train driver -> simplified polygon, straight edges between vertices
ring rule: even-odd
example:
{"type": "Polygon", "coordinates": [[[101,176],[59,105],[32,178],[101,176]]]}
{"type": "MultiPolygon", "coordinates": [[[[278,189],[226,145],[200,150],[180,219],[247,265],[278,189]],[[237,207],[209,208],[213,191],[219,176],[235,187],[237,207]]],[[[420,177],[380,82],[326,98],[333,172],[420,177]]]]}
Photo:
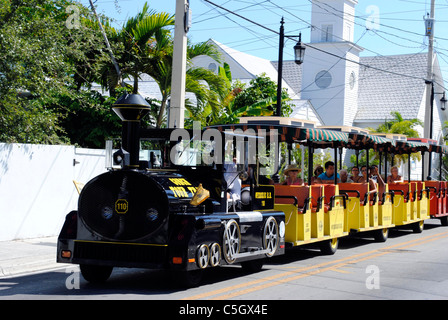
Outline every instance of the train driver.
{"type": "Polygon", "coordinates": [[[225,163],[224,166],[224,179],[226,180],[228,193],[227,191],[227,198],[233,200],[234,204],[235,203],[240,200],[241,196],[241,192],[242,184],[240,177],[239,179],[239,174],[236,162],[236,157],[234,157],[232,163],[225,163]]]}

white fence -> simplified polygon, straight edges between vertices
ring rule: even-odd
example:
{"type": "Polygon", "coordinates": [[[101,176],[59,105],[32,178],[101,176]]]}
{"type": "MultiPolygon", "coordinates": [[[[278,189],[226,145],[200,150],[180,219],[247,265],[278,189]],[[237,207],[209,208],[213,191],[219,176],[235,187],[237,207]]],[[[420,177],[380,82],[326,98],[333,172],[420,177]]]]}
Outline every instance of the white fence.
{"type": "Polygon", "coordinates": [[[62,146],[0,143],[0,241],[58,235],[65,219],[66,214],[77,208],[78,194],[72,180],[85,183],[95,176],[105,171],[105,150],[82,149],[71,146],[62,146]]]}

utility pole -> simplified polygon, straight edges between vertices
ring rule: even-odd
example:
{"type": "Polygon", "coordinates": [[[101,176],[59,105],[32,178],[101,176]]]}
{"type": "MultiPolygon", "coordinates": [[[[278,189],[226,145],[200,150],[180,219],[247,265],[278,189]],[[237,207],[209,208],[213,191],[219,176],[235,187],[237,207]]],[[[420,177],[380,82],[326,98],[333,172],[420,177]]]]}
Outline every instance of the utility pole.
{"type": "MultiPolygon", "coordinates": [[[[433,107],[432,109],[433,91],[433,58],[434,36],[435,12],[435,0],[431,0],[431,9],[429,18],[425,19],[426,34],[429,38],[428,55],[427,69],[426,90],[426,103],[424,123],[424,138],[432,139],[432,129],[433,125],[432,120],[433,107]]],[[[427,177],[431,174],[430,170],[431,166],[431,153],[427,152],[425,155],[424,163],[428,164],[428,166],[424,171],[424,176],[427,177]]]]}
{"type": "Polygon", "coordinates": [[[286,37],[290,38],[293,37],[298,37],[299,39],[298,43],[294,47],[295,63],[299,65],[303,63],[305,51],[306,47],[302,45],[301,40],[301,32],[298,36],[294,35],[290,35],[288,36],[284,34],[284,18],[282,17],[280,24],[281,24],[280,28],[279,37],[279,46],[278,69],[277,93],[276,116],[281,117],[282,97],[283,61],[284,39],[286,37]]]}
{"type": "Polygon", "coordinates": [[[282,79],[283,61],[284,39],[284,19],[282,16],[281,23],[279,37],[279,51],[278,72],[277,93],[276,114],[276,116],[280,117],[281,116],[282,96],[282,79]]]}
{"type": "Polygon", "coordinates": [[[187,35],[190,25],[190,17],[189,0],[176,0],[175,27],[175,31],[173,51],[171,90],[171,98],[168,110],[168,128],[184,128],[184,123],[185,99],[186,69],[187,43],[187,35]]]}

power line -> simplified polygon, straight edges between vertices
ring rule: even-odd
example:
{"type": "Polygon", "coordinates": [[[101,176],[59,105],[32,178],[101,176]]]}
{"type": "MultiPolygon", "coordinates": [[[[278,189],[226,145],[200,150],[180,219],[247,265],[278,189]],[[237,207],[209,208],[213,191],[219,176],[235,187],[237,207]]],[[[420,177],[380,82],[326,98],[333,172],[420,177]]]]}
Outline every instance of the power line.
{"type": "MultiPolygon", "coordinates": [[[[313,82],[312,82],[303,88],[302,87],[301,92],[305,92],[310,86],[314,84],[315,81],[323,77],[324,75],[325,74],[320,74],[322,75],[318,78],[313,82]]],[[[330,68],[326,70],[328,72],[334,68],[341,60],[342,57],[336,61],[330,68]]],[[[366,29],[360,37],[355,44],[361,40],[367,32],[367,30],[366,29]]],[[[347,53],[351,51],[354,47],[355,46],[351,46],[347,53]]],[[[345,84],[344,85],[345,87],[345,84]]]]}
{"type": "MultiPolygon", "coordinates": [[[[212,17],[206,18],[202,20],[198,21],[193,22],[196,24],[196,23],[200,23],[206,21],[216,18],[218,16],[214,16],[212,17]]],[[[251,4],[253,5],[249,5],[249,6],[238,9],[237,11],[242,11],[244,10],[255,6],[259,4],[251,4]]],[[[216,9],[214,8],[213,8],[207,12],[207,13],[212,11],[216,9]]],[[[228,1],[223,4],[225,4],[231,1],[228,1]]],[[[264,2],[268,1],[269,0],[265,0],[264,2]]],[[[222,14],[221,15],[222,17],[222,14]]]]}
{"type": "MultiPolygon", "coordinates": [[[[326,11],[327,13],[335,16],[343,20],[347,21],[347,18],[343,17],[345,13],[325,3],[321,3],[333,9],[334,10],[343,14],[342,16],[325,8],[321,6],[315,0],[314,5],[315,5],[321,9],[326,11]]],[[[401,40],[403,40],[414,43],[418,43],[414,40],[410,39],[388,32],[380,30],[376,30],[375,32],[378,36],[379,34],[377,33],[381,33],[398,38],[401,40]]],[[[355,18],[357,18],[362,19],[366,21],[367,19],[348,13],[346,14],[349,15],[355,18]]],[[[366,26],[355,21],[353,21],[353,23],[364,28],[366,27],[366,26]]],[[[422,36],[424,35],[417,34],[419,33],[412,32],[413,34],[424,37],[422,36]]],[[[402,31],[402,29],[394,27],[390,27],[398,30],[402,31]]],[[[381,26],[387,26],[382,24],[378,24],[381,26]]],[[[307,0],[311,2],[313,0],[307,0]]],[[[352,22],[351,20],[348,22],[352,22]]],[[[384,39],[386,38],[381,37],[384,39]]],[[[405,47],[404,45],[401,46],[405,47]]]]}
{"type": "MultiPolygon", "coordinates": [[[[324,30],[321,28],[306,21],[298,16],[283,8],[274,3],[273,4],[273,5],[285,12],[289,14],[303,22],[310,25],[311,27],[317,30],[319,30],[323,32],[327,32],[327,30],[324,30]]],[[[363,49],[377,55],[382,56],[381,54],[370,49],[363,47],[363,49]]],[[[337,35],[334,34],[330,34],[334,37],[342,41],[346,41],[345,40],[337,35]]],[[[413,40],[405,39],[404,39],[412,42],[415,43],[413,40]]],[[[365,28],[365,26],[363,26],[354,22],[356,24],[361,26],[365,28]]],[[[329,11],[323,8],[322,9],[328,12],[329,11]]],[[[341,19],[345,19],[343,17],[337,16],[340,17],[341,19]]],[[[388,34],[390,33],[382,32],[388,34]]],[[[395,36],[396,35],[390,34],[391,35],[395,36]]]]}
{"type": "Polygon", "coordinates": [[[240,18],[245,20],[260,27],[276,34],[279,35],[279,32],[278,32],[263,25],[259,23],[253,21],[239,14],[214,3],[208,0],[202,0],[227,12],[237,16],[240,18]]]}
{"type": "MultiPolygon", "coordinates": [[[[342,89],[335,94],[335,95],[322,105],[316,108],[316,111],[320,109],[333,100],[336,99],[337,95],[344,90],[345,86],[349,83],[345,83],[338,85],[328,88],[333,88],[342,87],[342,89]]],[[[358,84],[361,80],[362,81],[374,76],[374,74],[372,74],[369,76],[367,75],[361,78],[358,78],[358,84]]],[[[392,68],[398,66],[398,65],[404,63],[402,62],[404,61],[400,60],[396,62],[396,64],[388,66],[388,67],[392,68]]],[[[418,55],[422,53],[423,50],[410,56],[405,60],[407,61],[418,55]]],[[[313,90],[308,90],[308,92],[315,91],[313,90]]]]}
{"type": "MultiPolygon", "coordinates": [[[[323,53],[337,58],[343,60],[356,64],[363,67],[382,72],[398,76],[402,76],[402,77],[425,81],[426,79],[421,77],[405,74],[383,69],[365,64],[345,57],[339,56],[338,55],[324,50],[310,44],[304,44],[305,46],[313,49],[323,53]]],[[[221,6],[216,4],[209,0],[202,0],[223,10],[249,22],[273,33],[279,35],[279,32],[278,32],[248,18],[234,12],[221,6]]],[[[312,26],[311,24],[301,18],[297,17],[300,20],[312,26]]],[[[443,84],[437,83],[440,86],[445,90],[447,90],[443,84]]],[[[293,38],[286,36],[284,37],[289,39],[294,40],[293,38]]],[[[277,6],[274,2],[273,4],[277,6]]],[[[272,3],[271,1],[268,2],[272,3]]]]}
{"type": "MultiPolygon", "coordinates": [[[[269,37],[261,37],[262,35],[254,31],[249,28],[246,27],[235,21],[226,15],[223,15],[225,18],[231,21],[242,28],[248,31],[248,32],[252,34],[260,40],[271,46],[272,44],[267,42],[266,39],[269,37]]],[[[218,9],[214,8],[215,9],[217,10],[218,9]]],[[[235,14],[237,15],[238,14],[234,13],[235,14]]]]}
{"type": "MultiPolygon", "coordinates": [[[[320,8],[342,19],[347,20],[342,16],[338,16],[335,12],[338,12],[344,14],[366,21],[368,19],[358,15],[354,15],[350,13],[345,13],[342,11],[328,4],[318,0],[315,0],[314,4],[320,8]],[[328,10],[318,5],[317,3],[320,3],[334,10],[334,12],[328,11],[328,10]]],[[[385,24],[379,23],[379,25],[385,27],[399,31],[419,36],[425,36],[421,34],[413,31],[403,29],[385,24]]],[[[448,40],[448,38],[436,37],[435,35],[434,38],[435,38],[443,40],[448,40]]],[[[398,36],[397,37],[403,38],[402,39],[404,40],[413,41],[408,39],[398,36]]],[[[380,32],[382,32],[391,35],[396,36],[396,35],[391,34],[383,31],[380,32]]],[[[307,1],[312,2],[313,0],[309,0],[307,1]]],[[[360,24],[355,22],[356,24],[360,25],[360,24]]]]}

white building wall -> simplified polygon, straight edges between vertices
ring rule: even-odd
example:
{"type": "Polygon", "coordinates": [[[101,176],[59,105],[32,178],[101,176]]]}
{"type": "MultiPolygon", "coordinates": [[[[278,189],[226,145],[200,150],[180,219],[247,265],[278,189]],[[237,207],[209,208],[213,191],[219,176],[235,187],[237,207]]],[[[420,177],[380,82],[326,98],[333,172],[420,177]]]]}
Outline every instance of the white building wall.
{"type": "Polygon", "coordinates": [[[303,100],[293,100],[292,102],[295,106],[290,116],[292,118],[294,118],[304,120],[309,120],[315,122],[315,126],[319,126],[323,125],[321,120],[315,112],[310,102],[308,101],[304,102],[303,100]]]}
{"type": "MultiPolygon", "coordinates": [[[[343,125],[352,126],[358,109],[358,99],[359,77],[359,64],[352,62],[346,61],[345,88],[345,94],[344,117],[344,121],[343,125]],[[354,75],[354,80],[351,79],[352,74],[354,75]]],[[[350,52],[346,55],[348,59],[354,61],[359,62],[359,55],[350,52]]]]}
{"type": "Polygon", "coordinates": [[[353,42],[354,40],[354,29],[355,5],[359,2],[357,1],[349,1],[351,0],[344,2],[344,12],[346,13],[344,19],[343,39],[347,41],[353,42]]]}
{"type": "MultiPolygon", "coordinates": [[[[231,70],[232,76],[233,79],[250,80],[255,77],[249,73],[239,64],[234,60],[230,58],[227,54],[223,53],[223,59],[229,66],[231,70]]],[[[218,72],[219,63],[207,56],[199,56],[192,59],[193,67],[200,67],[211,70],[216,73],[218,72]]]]}
{"type": "MultiPolygon", "coordinates": [[[[441,105],[440,99],[436,94],[433,104],[433,112],[432,135],[432,139],[436,140],[440,143],[440,139],[443,134],[442,129],[443,125],[441,105]]],[[[426,88],[425,88],[418,113],[417,118],[423,122],[424,122],[426,105],[426,88]]],[[[424,136],[423,127],[419,126],[416,128],[419,133],[419,136],[422,137],[424,136]]]]}
{"type": "Polygon", "coordinates": [[[302,99],[310,100],[322,119],[325,125],[344,125],[344,107],[345,97],[346,75],[346,61],[337,57],[341,56],[345,57],[346,45],[342,44],[328,43],[320,43],[312,45],[327,52],[333,52],[336,56],[332,56],[323,52],[311,48],[307,48],[307,63],[303,63],[303,68],[302,89],[301,93],[302,99]],[[325,88],[319,87],[315,81],[320,71],[327,71],[331,76],[331,82],[329,86],[325,88]]]}
{"type": "Polygon", "coordinates": [[[77,149],[72,146],[60,146],[21,144],[10,144],[0,143],[0,209],[0,241],[58,235],[67,214],[77,208],[78,194],[74,185],[73,180],[85,183],[95,176],[105,171],[104,150],[77,149]],[[79,162],[74,166],[74,160],[79,162]]]}
{"type": "Polygon", "coordinates": [[[353,30],[354,32],[353,24],[355,12],[354,7],[357,1],[345,0],[328,0],[324,1],[313,1],[311,21],[313,26],[317,26],[311,30],[311,42],[314,43],[322,42],[322,33],[325,27],[331,25],[332,29],[331,41],[353,41],[353,30]]]}

